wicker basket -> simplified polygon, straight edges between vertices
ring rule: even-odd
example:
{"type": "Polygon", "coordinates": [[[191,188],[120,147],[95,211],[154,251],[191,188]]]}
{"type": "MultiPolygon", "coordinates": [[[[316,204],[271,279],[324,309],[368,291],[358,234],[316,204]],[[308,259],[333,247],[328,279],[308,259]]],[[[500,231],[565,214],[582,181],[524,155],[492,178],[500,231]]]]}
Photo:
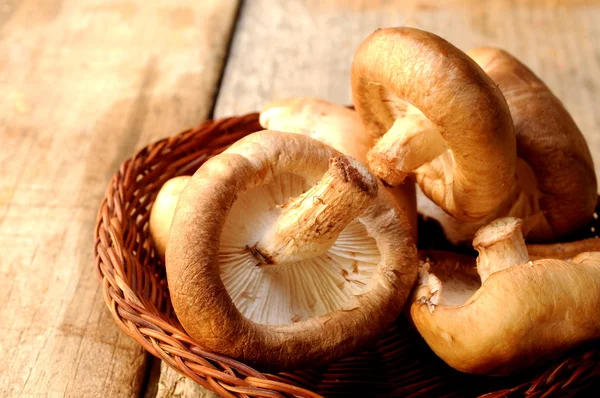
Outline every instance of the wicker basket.
{"type": "MultiPolygon", "coordinates": [[[[95,232],[95,269],[102,285],[105,301],[119,327],[151,353],[179,372],[207,388],[227,397],[337,396],[473,396],[487,393],[486,397],[521,396],[541,397],[571,395],[577,392],[600,391],[600,340],[579,347],[564,357],[542,369],[534,369],[518,376],[499,378],[466,375],[453,370],[438,359],[402,315],[389,331],[365,351],[328,366],[277,374],[268,374],[226,357],[205,350],[184,331],[174,315],[169,297],[164,268],[154,250],[148,230],[149,211],[160,188],[168,179],[180,175],[190,175],[208,158],[223,151],[227,146],[246,135],[260,129],[256,113],[243,116],[205,122],[196,128],[147,146],[122,164],[109,185],[99,210],[95,232]]],[[[422,236],[435,236],[435,225],[421,221],[420,230],[428,232],[422,236]]],[[[420,246],[432,246],[421,241],[420,246]]],[[[439,241],[430,238],[429,243],[439,241]]]]}

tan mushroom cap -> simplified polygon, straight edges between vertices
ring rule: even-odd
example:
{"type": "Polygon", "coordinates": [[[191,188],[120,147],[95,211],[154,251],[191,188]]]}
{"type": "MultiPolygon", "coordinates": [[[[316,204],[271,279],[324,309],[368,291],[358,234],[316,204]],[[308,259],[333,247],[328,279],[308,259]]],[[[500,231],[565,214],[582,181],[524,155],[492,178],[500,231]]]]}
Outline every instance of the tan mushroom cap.
{"type": "Polygon", "coordinates": [[[561,102],[535,74],[517,59],[505,51],[495,48],[477,48],[468,53],[498,85],[508,103],[516,131],[517,143],[517,156],[525,162],[530,171],[517,172],[518,189],[527,199],[515,199],[515,202],[526,202],[528,208],[521,211],[511,210],[512,215],[523,218],[530,217],[525,226],[528,239],[542,241],[547,241],[557,239],[586,225],[592,217],[597,201],[597,183],[592,158],[584,137],[570,115],[561,102]],[[526,176],[529,172],[533,174],[535,182],[526,176]]]}
{"type": "MultiPolygon", "coordinates": [[[[365,132],[357,113],[347,107],[317,97],[301,97],[276,100],[266,105],[260,113],[260,124],[265,129],[306,135],[326,144],[339,151],[356,159],[366,165],[367,161],[367,153],[374,143],[373,138],[365,132]]],[[[389,188],[398,207],[407,214],[413,230],[413,238],[417,238],[417,218],[415,184],[411,181],[407,181],[396,188],[389,188]]]]}
{"type": "Polygon", "coordinates": [[[426,253],[427,258],[420,270],[420,283],[413,296],[411,315],[415,326],[435,353],[454,368],[467,373],[502,375],[517,372],[559,355],[581,342],[600,337],[600,321],[597,315],[600,304],[600,253],[582,253],[570,262],[553,259],[537,260],[506,266],[522,256],[522,250],[510,248],[509,240],[523,242],[519,223],[515,224],[511,219],[503,219],[491,228],[497,233],[499,247],[486,246],[495,253],[480,252],[477,262],[478,271],[484,281],[482,285],[473,266],[474,259],[446,253],[426,253]],[[482,260],[488,266],[493,263],[497,266],[487,277],[481,267],[482,260]],[[508,226],[510,230],[508,235],[499,232],[508,226]]]}
{"type": "Polygon", "coordinates": [[[155,248],[161,259],[164,259],[167,244],[169,237],[173,215],[180,195],[188,181],[190,180],[191,176],[178,176],[170,179],[162,186],[151,209],[149,221],[149,228],[154,244],[155,248]]]}
{"type": "MultiPolygon", "coordinates": [[[[174,217],[166,254],[167,277],[174,309],[185,330],[208,349],[245,361],[281,369],[331,361],[358,348],[382,332],[398,315],[416,277],[416,252],[406,217],[395,209],[385,191],[380,188],[360,217],[350,222],[328,252],[303,262],[268,265],[255,258],[250,246],[286,214],[287,205],[280,207],[288,198],[310,189],[301,196],[289,201],[294,206],[312,204],[311,213],[301,213],[309,218],[298,224],[302,233],[310,232],[312,223],[329,228],[317,215],[324,207],[337,205],[306,194],[323,189],[323,180],[310,188],[317,181],[331,177],[330,159],[341,154],[328,146],[303,135],[264,131],[247,136],[205,163],[194,175],[181,194],[174,217]],[[298,319],[290,319],[287,298],[296,301],[296,308],[312,300],[298,319]],[[263,288],[241,292],[246,281],[263,288]],[[266,306],[281,314],[274,319],[264,315],[274,311],[261,311],[266,306]],[[247,303],[252,300],[259,300],[260,305],[247,303]],[[307,277],[313,282],[300,284],[307,277]],[[246,279],[238,278],[239,274],[249,275],[246,279]],[[283,278],[288,285],[278,283],[283,278]],[[314,307],[313,315],[307,310],[314,307]]],[[[358,177],[340,173],[342,180],[358,178],[359,182],[371,181],[365,170],[359,170],[358,177]]],[[[345,199],[339,204],[347,210],[345,199]]]]}
{"type": "Polygon", "coordinates": [[[271,130],[305,135],[324,143],[339,151],[356,159],[363,164],[367,163],[366,155],[373,143],[372,138],[366,134],[355,111],[347,107],[317,97],[299,97],[275,100],[267,104],[261,111],[259,120],[262,127],[271,130]]]}
{"type": "MultiPolygon", "coordinates": [[[[435,128],[444,139],[449,150],[417,169],[416,178],[424,193],[447,212],[460,220],[476,220],[486,216],[503,202],[509,193],[506,188],[513,185],[516,153],[516,143],[514,130],[506,102],[497,87],[475,62],[460,50],[436,35],[413,28],[392,28],[377,30],[361,44],[355,55],[352,67],[352,92],[356,109],[367,131],[375,138],[404,127],[395,125],[396,120],[402,119],[401,104],[404,100],[420,110],[435,128]]],[[[390,181],[388,171],[396,171],[396,164],[379,159],[374,148],[369,155],[369,165],[377,175],[392,184],[399,181],[390,181]]],[[[424,142],[435,141],[434,137],[428,137],[424,142]]]]}

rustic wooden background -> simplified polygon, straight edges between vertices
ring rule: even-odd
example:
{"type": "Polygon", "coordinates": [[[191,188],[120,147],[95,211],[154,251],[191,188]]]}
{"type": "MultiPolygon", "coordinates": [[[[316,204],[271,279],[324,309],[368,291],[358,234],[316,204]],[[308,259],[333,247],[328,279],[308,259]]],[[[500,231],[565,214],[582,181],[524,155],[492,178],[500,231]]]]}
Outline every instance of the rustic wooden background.
{"type": "Polygon", "coordinates": [[[92,242],[96,211],[108,181],[122,160],[144,145],[210,118],[255,111],[273,98],[306,95],[320,96],[344,104],[350,103],[349,70],[353,52],[363,38],[379,27],[408,25],[436,32],[464,50],[480,45],[498,45],[517,55],[543,78],[566,105],[585,134],[596,161],[596,172],[600,174],[600,114],[595,100],[600,86],[600,1],[588,0],[462,0],[345,1],[341,0],[154,0],[0,0],[0,257],[0,396],[180,397],[212,395],[166,368],[116,327],[104,305],[98,282],[92,272],[92,242]]]}

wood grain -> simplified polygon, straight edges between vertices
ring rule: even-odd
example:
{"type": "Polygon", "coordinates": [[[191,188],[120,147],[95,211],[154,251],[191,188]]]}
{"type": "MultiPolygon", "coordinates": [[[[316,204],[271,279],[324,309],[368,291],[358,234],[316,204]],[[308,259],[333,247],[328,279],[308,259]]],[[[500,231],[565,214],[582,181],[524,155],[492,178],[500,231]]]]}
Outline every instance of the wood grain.
{"type": "Polygon", "coordinates": [[[594,99],[600,88],[600,2],[592,0],[561,1],[557,0],[461,0],[368,1],[322,0],[281,1],[257,0],[244,4],[216,107],[216,116],[246,113],[258,110],[272,99],[299,96],[317,96],[348,105],[351,100],[349,73],[353,53],[362,40],[377,28],[393,26],[412,26],[434,32],[464,50],[483,45],[499,46],[516,55],[539,75],[565,104],[586,136],[596,164],[596,173],[600,176],[600,118],[594,99]]]}
{"type": "Polygon", "coordinates": [[[92,242],[97,209],[107,183],[121,161],[143,145],[197,124],[208,116],[211,111],[237,8],[237,0],[202,1],[182,0],[175,5],[168,0],[150,2],[139,0],[43,0],[0,2],[0,84],[3,94],[0,98],[0,312],[0,396],[30,396],[47,395],[117,397],[140,395],[149,358],[138,344],[118,330],[104,304],[99,284],[92,272],[92,242]]]}
{"type": "Polygon", "coordinates": [[[147,386],[146,393],[143,398],[218,398],[219,395],[207,389],[190,379],[177,373],[161,361],[156,361],[152,372],[149,379],[149,385],[147,386]]]}

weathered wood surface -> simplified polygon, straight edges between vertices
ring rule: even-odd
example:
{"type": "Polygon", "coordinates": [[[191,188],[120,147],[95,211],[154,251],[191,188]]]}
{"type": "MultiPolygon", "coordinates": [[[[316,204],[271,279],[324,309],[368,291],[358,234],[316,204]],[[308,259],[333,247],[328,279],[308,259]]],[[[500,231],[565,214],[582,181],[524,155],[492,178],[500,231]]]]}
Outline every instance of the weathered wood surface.
{"type": "Polygon", "coordinates": [[[377,0],[348,1],[342,0],[309,0],[291,1],[251,0],[242,9],[216,108],[216,117],[257,111],[271,99],[296,96],[319,96],[345,105],[351,102],[349,70],[354,51],[363,39],[378,28],[403,25],[416,27],[436,33],[464,50],[483,45],[499,46],[516,55],[539,75],[565,104],[586,136],[596,162],[596,173],[600,176],[600,118],[595,99],[600,89],[600,2],[592,0],[561,1],[557,0],[425,0],[399,1],[377,0]]]}
{"type": "Polygon", "coordinates": [[[100,286],[93,273],[92,243],[96,212],[106,186],[121,161],[143,145],[198,123],[210,115],[238,4],[238,0],[193,1],[93,0],[2,1],[0,4],[0,222],[0,396],[24,396],[123,397],[140,395],[149,358],[139,345],[117,328],[103,301],[100,286]]]}
{"type": "Polygon", "coordinates": [[[201,386],[201,385],[186,377],[181,375],[173,370],[163,361],[154,361],[153,368],[149,380],[149,384],[146,389],[146,392],[143,398],[218,398],[219,394],[213,392],[201,386]]]}

